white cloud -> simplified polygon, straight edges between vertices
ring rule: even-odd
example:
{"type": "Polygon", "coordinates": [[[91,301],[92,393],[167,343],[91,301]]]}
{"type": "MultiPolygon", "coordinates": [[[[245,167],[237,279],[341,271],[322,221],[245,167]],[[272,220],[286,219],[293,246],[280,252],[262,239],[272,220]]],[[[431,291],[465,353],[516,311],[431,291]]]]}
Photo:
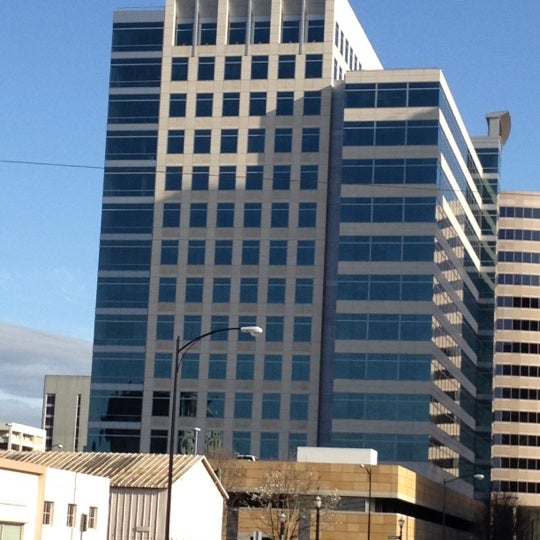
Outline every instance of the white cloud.
{"type": "Polygon", "coordinates": [[[10,421],[39,426],[41,422],[41,404],[45,375],[86,375],[90,374],[92,344],[86,341],[48,333],[0,322],[0,421],[10,421]]]}

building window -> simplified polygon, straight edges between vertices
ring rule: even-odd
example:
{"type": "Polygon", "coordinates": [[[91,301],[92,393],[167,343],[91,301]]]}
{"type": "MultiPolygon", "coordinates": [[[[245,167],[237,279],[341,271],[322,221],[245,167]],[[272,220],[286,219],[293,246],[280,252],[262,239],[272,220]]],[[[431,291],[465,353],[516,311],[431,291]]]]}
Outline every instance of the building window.
{"type": "Polygon", "coordinates": [[[324,19],[308,19],[307,24],[307,42],[324,42],[324,19]]]}
{"type": "Polygon", "coordinates": [[[255,20],[253,23],[253,33],[252,42],[256,44],[259,43],[270,43],[270,20],[255,20]]]}
{"type": "Polygon", "coordinates": [[[51,525],[53,524],[54,514],[54,502],[52,501],[44,501],[43,512],[43,516],[42,523],[45,525],[51,525]]]}
{"type": "Polygon", "coordinates": [[[264,116],[266,113],[266,92],[250,92],[249,111],[249,116],[264,116]]]}
{"type": "Polygon", "coordinates": [[[157,317],[156,335],[156,339],[161,340],[172,340],[174,337],[174,315],[168,315],[162,314],[157,317]]]}
{"type": "Polygon", "coordinates": [[[259,255],[260,249],[258,240],[244,240],[242,244],[242,265],[259,265],[259,255]]]}
{"type": "Polygon", "coordinates": [[[292,151],[292,128],[276,128],[275,132],[274,145],[274,152],[279,153],[286,153],[292,151]]]}
{"type": "Polygon", "coordinates": [[[209,182],[209,166],[194,166],[192,173],[192,191],[204,191],[208,190],[209,182]]]}
{"type": "Polygon", "coordinates": [[[159,281],[159,296],[158,298],[159,302],[167,302],[174,303],[176,299],[176,278],[172,277],[161,277],[159,281]]]}
{"type": "Polygon", "coordinates": [[[262,400],[262,419],[280,419],[280,393],[263,393],[262,400]]]}
{"type": "Polygon", "coordinates": [[[322,54],[306,54],[305,74],[305,78],[322,78],[323,58],[322,54]]]}
{"type": "Polygon", "coordinates": [[[184,151],[184,130],[171,130],[168,132],[167,149],[167,153],[172,154],[182,154],[184,151]]]}
{"type": "Polygon", "coordinates": [[[197,93],[196,98],[196,106],[195,115],[198,117],[211,117],[213,110],[213,93],[197,93]]]}
{"type": "Polygon", "coordinates": [[[228,44],[245,44],[246,40],[246,27],[247,25],[245,20],[240,21],[229,21],[229,27],[228,44]]]}
{"type": "Polygon", "coordinates": [[[282,372],[282,357],[279,355],[266,355],[264,359],[264,380],[273,380],[277,381],[281,380],[282,372]]]}
{"type": "Polygon", "coordinates": [[[252,417],[252,407],[253,397],[252,393],[235,393],[234,410],[234,418],[248,418],[248,419],[252,417]]]}
{"type": "Polygon", "coordinates": [[[197,413],[197,392],[186,391],[180,393],[179,408],[179,416],[186,417],[196,417],[197,413]]]}
{"type": "Polygon", "coordinates": [[[178,240],[163,240],[161,247],[161,254],[160,261],[162,265],[176,265],[178,261],[178,240]]]}
{"type": "Polygon", "coordinates": [[[213,292],[212,301],[215,303],[228,303],[230,300],[230,292],[231,282],[230,278],[214,278],[213,288],[213,292]]]}
{"type": "Polygon", "coordinates": [[[268,316],[267,319],[267,325],[265,333],[267,343],[268,342],[283,342],[284,322],[284,318],[281,316],[268,316]]]}
{"type": "Polygon", "coordinates": [[[256,228],[260,228],[261,224],[262,207],[262,203],[245,203],[244,210],[244,217],[243,226],[249,228],[253,227],[256,228]]]}
{"type": "Polygon", "coordinates": [[[275,165],[273,173],[273,190],[289,190],[290,186],[291,169],[290,165],[275,165]]]}
{"type": "Polygon", "coordinates": [[[294,320],[293,341],[298,342],[311,342],[311,317],[295,317],[294,320]]]}
{"type": "Polygon", "coordinates": [[[289,225],[289,203],[272,203],[271,212],[271,228],[287,228],[289,225]]]}
{"type": "Polygon", "coordinates": [[[192,20],[188,21],[183,21],[177,24],[177,28],[176,45],[182,46],[189,45],[193,45],[193,34],[194,36],[193,27],[193,21],[192,20]]]}
{"type": "Polygon", "coordinates": [[[185,302],[193,302],[198,303],[202,302],[203,298],[203,278],[197,277],[189,277],[186,279],[185,298],[185,302]]]}
{"type": "Polygon", "coordinates": [[[247,153],[263,153],[265,144],[265,129],[256,129],[252,128],[248,130],[247,153]]]}
{"type": "Polygon", "coordinates": [[[178,57],[172,59],[172,70],[171,77],[173,81],[188,81],[188,57],[178,57]]]}
{"type": "Polygon", "coordinates": [[[299,240],[297,247],[297,265],[313,265],[315,256],[315,242],[312,240],[299,240]]]}
{"type": "Polygon", "coordinates": [[[165,191],[177,191],[181,190],[182,180],[182,167],[166,167],[165,186],[165,191]]]}
{"type": "Polygon", "coordinates": [[[257,303],[258,291],[258,278],[241,278],[240,285],[240,303],[257,303]]]}
{"type": "Polygon", "coordinates": [[[238,354],[236,362],[236,380],[253,380],[254,376],[254,355],[248,354],[238,354]]]}
{"type": "Polygon", "coordinates": [[[76,521],[77,505],[75,504],[68,504],[67,511],[66,526],[69,527],[75,527],[76,521]]]}
{"type": "Polygon", "coordinates": [[[200,25],[200,31],[199,35],[200,45],[216,45],[217,26],[217,22],[213,21],[202,21],[200,25]]]}
{"type": "Polygon", "coordinates": [[[279,55],[278,62],[278,79],[293,79],[295,76],[295,59],[296,59],[294,55],[279,55]]]}
{"type": "Polygon", "coordinates": [[[219,170],[218,187],[219,190],[234,190],[236,187],[236,166],[220,166],[219,170]]]}
{"type": "Polygon", "coordinates": [[[240,92],[227,92],[223,94],[223,99],[222,116],[230,116],[234,117],[239,115],[240,96],[240,92]]]}
{"type": "Polygon", "coordinates": [[[221,132],[221,138],[220,153],[236,153],[238,144],[238,129],[223,129],[221,132]]]}
{"type": "Polygon", "coordinates": [[[241,80],[241,68],[242,56],[225,56],[224,77],[225,80],[241,80]]]}
{"type": "Polygon", "coordinates": [[[319,142],[320,137],[319,128],[302,128],[302,152],[319,152],[319,142]]]}
{"type": "MultiPolygon", "coordinates": [[[[246,169],[246,190],[262,190],[263,178],[263,166],[259,165],[248,165],[246,169]]],[[[264,149],[264,129],[263,132],[263,151],[264,149]]]]}
{"type": "Polygon", "coordinates": [[[267,303],[278,304],[285,304],[286,282],[285,278],[269,278],[268,282],[267,299],[267,303]]]}
{"type": "Polygon", "coordinates": [[[282,22],[282,43],[298,43],[300,36],[300,18],[295,18],[293,19],[284,19],[282,22]]]}
{"type": "Polygon", "coordinates": [[[190,210],[190,220],[189,227],[207,227],[207,203],[192,203],[190,210]]]}
{"type": "Polygon", "coordinates": [[[296,278],[295,295],[295,304],[311,304],[313,300],[313,278],[296,278]]]}
{"type": "Polygon", "coordinates": [[[304,421],[308,420],[309,400],[308,394],[291,394],[290,409],[290,420],[299,420],[304,421]]]}
{"type": "Polygon", "coordinates": [[[152,416],[160,416],[162,417],[169,416],[169,406],[170,396],[168,391],[154,391],[152,398],[152,416]]]}
{"type": "Polygon", "coordinates": [[[302,165],[300,172],[300,190],[312,190],[317,189],[318,177],[318,165],[302,165]]]}
{"type": "Polygon", "coordinates": [[[154,378],[164,378],[166,379],[171,377],[172,358],[170,353],[156,353],[154,359],[154,378]]]}
{"type": "Polygon", "coordinates": [[[271,240],[269,248],[269,265],[287,265],[287,240],[271,240]]]}
{"type": "Polygon", "coordinates": [[[215,61],[214,57],[199,57],[198,72],[198,80],[213,80],[214,78],[215,65],[215,61]]]}
{"type": "Polygon", "coordinates": [[[286,116],[293,115],[294,111],[294,92],[290,91],[281,91],[277,93],[276,115],[281,116],[286,116]]]}
{"type": "Polygon", "coordinates": [[[165,203],[164,205],[162,226],[165,228],[174,228],[179,227],[180,223],[180,203],[165,203]]]}
{"type": "Polygon", "coordinates": [[[316,203],[299,203],[298,223],[298,227],[305,228],[311,228],[316,226],[316,203]]]}
{"type": "Polygon", "coordinates": [[[216,227],[234,227],[234,203],[218,203],[217,210],[216,223],[216,227]]]}
{"type": "Polygon", "coordinates": [[[225,354],[211,354],[209,360],[209,365],[208,378],[222,380],[226,379],[227,357],[225,354]]]}
{"type": "Polygon", "coordinates": [[[194,153],[210,153],[211,145],[211,130],[207,129],[200,129],[194,131],[194,153]]]}
{"type": "Polygon", "coordinates": [[[181,379],[198,379],[199,375],[199,358],[197,354],[186,354],[182,363],[181,370],[181,379]]]}
{"type": "Polygon", "coordinates": [[[215,255],[214,264],[219,265],[232,265],[232,241],[228,240],[217,240],[215,247],[215,255]]]}
{"type": "Polygon", "coordinates": [[[291,379],[294,381],[309,381],[310,375],[310,357],[307,355],[293,355],[292,360],[292,366],[291,379]]]}
{"type": "Polygon", "coordinates": [[[305,116],[314,115],[321,115],[321,107],[322,95],[321,91],[306,91],[304,94],[304,104],[303,111],[305,116]]]}
{"type": "Polygon", "coordinates": [[[97,527],[98,513],[98,508],[93,506],[89,506],[88,519],[88,528],[92,529],[96,529],[97,527]]]}
{"type": "Polygon", "coordinates": [[[251,65],[251,79],[255,80],[258,79],[268,79],[268,55],[256,55],[252,56],[251,65]]]}
{"type": "Polygon", "coordinates": [[[172,117],[185,117],[186,113],[186,94],[182,93],[183,94],[171,94],[170,98],[169,115],[172,117]]]}
{"type": "Polygon", "coordinates": [[[205,265],[205,240],[188,240],[188,265],[205,265]]]}
{"type": "Polygon", "coordinates": [[[168,435],[167,430],[151,430],[150,441],[150,453],[166,454],[168,450],[167,447],[167,443],[168,435]]]}

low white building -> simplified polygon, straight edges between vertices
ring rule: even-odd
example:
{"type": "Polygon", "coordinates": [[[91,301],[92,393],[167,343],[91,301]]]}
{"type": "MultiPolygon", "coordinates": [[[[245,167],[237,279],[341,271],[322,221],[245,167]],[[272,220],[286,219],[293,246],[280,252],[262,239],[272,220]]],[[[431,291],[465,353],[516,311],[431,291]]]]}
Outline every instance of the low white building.
{"type": "MultiPolygon", "coordinates": [[[[109,540],[139,539],[148,540],[165,538],[168,456],[159,454],[82,453],[78,452],[0,452],[0,457],[8,457],[19,462],[52,467],[73,473],[83,473],[107,478],[110,482],[110,496],[104,496],[103,500],[110,504],[107,536],[109,540]]],[[[206,458],[198,455],[178,455],[174,458],[170,536],[176,540],[221,540],[223,502],[227,494],[206,458]]],[[[83,540],[90,540],[90,536],[82,536],[83,540]]],[[[54,537],[42,537],[50,540],[54,537]]]]}
{"type": "Polygon", "coordinates": [[[109,483],[107,478],[52,468],[45,465],[19,461],[0,457],[0,538],[11,538],[19,540],[71,540],[79,537],[84,532],[84,540],[105,540],[107,536],[109,483]]]}
{"type": "Polygon", "coordinates": [[[0,422],[0,450],[22,450],[26,451],[37,450],[45,450],[46,430],[13,422],[0,422]]]}

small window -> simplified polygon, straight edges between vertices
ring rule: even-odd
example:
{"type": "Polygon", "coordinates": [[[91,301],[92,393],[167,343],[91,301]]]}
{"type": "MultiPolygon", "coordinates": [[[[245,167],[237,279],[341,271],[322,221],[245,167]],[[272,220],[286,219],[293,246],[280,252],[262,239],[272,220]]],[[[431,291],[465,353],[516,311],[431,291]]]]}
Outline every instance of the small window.
{"type": "Polygon", "coordinates": [[[278,61],[278,79],[291,79],[295,77],[295,55],[280,55],[278,61]]]}
{"type": "Polygon", "coordinates": [[[192,178],[192,190],[196,191],[204,191],[208,190],[209,180],[209,166],[200,166],[198,167],[193,167],[192,178]]]}
{"type": "Polygon", "coordinates": [[[213,93],[198,93],[196,96],[196,117],[211,117],[213,110],[213,93]]]}
{"type": "Polygon", "coordinates": [[[42,523],[45,525],[51,525],[53,524],[54,512],[54,502],[52,501],[44,501],[43,514],[43,518],[42,523]]]}
{"type": "Polygon", "coordinates": [[[211,130],[203,129],[195,130],[194,137],[194,153],[210,153],[211,143],[211,130]]]}
{"type": "Polygon", "coordinates": [[[270,43],[270,20],[260,20],[258,21],[254,21],[253,26],[253,43],[270,43]]]}
{"type": "Polygon", "coordinates": [[[307,42],[324,42],[324,19],[311,19],[307,21],[307,42]]]}
{"type": "Polygon", "coordinates": [[[229,56],[225,57],[224,80],[237,80],[241,79],[241,68],[242,56],[229,56]]]}
{"type": "Polygon", "coordinates": [[[98,509],[99,508],[91,506],[89,507],[88,520],[88,528],[93,529],[97,529],[98,509]]]}
{"type": "Polygon", "coordinates": [[[176,45],[182,46],[189,45],[193,45],[193,21],[185,21],[178,24],[177,27],[176,45]]]}
{"type": "Polygon", "coordinates": [[[265,130],[257,128],[251,128],[248,130],[247,153],[264,153],[265,137],[265,130]]]}
{"type": "Polygon", "coordinates": [[[277,96],[276,115],[284,116],[293,115],[294,109],[294,92],[290,91],[281,91],[277,92],[277,96]]]}
{"type": "Polygon", "coordinates": [[[167,153],[172,154],[182,154],[184,151],[184,130],[170,130],[168,133],[167,149],[167,153]]]}
{"type": "Polygon", "coordinates": [[[293,19],[289,19],[283,20],[282,25],[282,43],[298,43],[300,35],[300,19],[297,18],[293,19]]]}
{"type": "Polygon", "coordinates": [[[75,527],[76,521],[77,504],[68,504],[67,511],[66,526],[69,527],[75,527]]]}
{"type": "Polygon", "coordinates": [[[250,116],[264,116],[266,113],[266,92],[250,92],[249,113],[250,116]]]}
{"type": "Polygon", "coordinates": [[[320,139],[319,128],[303,128],[302,133],[302,152],[319,152],[319,140],[320,139]]]}
{"type": "Polygon", "coordinates": [[[217,29],[217,22],[213,21],[205,21],[200,23],[200,45],[216,45],[217,29]]]}
{"type": "Polygon", "coordinates": [[[214,57],[199,57],[198,74],[198,80],[214,80],[215,61],[214,57]]]}
{"type": "Polygon", "coordinates": [[[287,153],[292,151],[292,128],[276,128],[275,133],[275,139],[274,152],[279,153],[287,153]]]}
{"type": "Polygon", "coordinates": [[[222,116],[239,116],[240,92],[225,92],[223,95],[223,99],[222,116]]]}
{"type": "Polygon", "coordinates": [[[268,55],[257,55],[252,57],[251,66],[251,79],[268,79],[268,55]]]}
{"type": "Polygon", "coordinates": [[[178,57],[172,59],[172,70],[171,77],[173,81],[184,81],[188,80],[188,57],[178,57]]]}
{"type": "Polygon", "coordinates": [[[185,117],[186,113],[186,94],[171,94],[170,101],[170,106],[169,115],[172,117],[185,117]]]}
{"type": "Polygon", "coordinates": [[[304,107],[303,111],[305,116],[312,115],[321,115],[321,91],[306,91],[304,95],[304,107]]]}
{"type": "Polygon", "coordinates": [[[305,74],[305,78],[322,78],[323,58],[322,54],[306,54],[305,74]]]}
{"type": "Polygon", "coordinates": [[[220,153],[237,153],[238,133],[238,129],[224,129],[221,133],[221,138],[220,153]]]}
{"type": "Polygon", "coordinates": [[[228,44],[245,44],[246,40],[246,21],[230,21],[229,25],[229,29],[228,44]]]}

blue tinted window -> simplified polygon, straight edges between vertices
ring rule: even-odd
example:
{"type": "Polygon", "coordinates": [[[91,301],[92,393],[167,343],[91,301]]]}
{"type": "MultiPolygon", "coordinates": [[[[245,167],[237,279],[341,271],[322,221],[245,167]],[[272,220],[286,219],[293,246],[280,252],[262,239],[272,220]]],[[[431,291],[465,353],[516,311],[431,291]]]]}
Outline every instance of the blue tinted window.
{"type": "Polygon", "coordinates": [[[154,378],[171,378],[172,357],[171,353],[156,353],[154,360],[154,378]]]}
{"type": "Polygon", "coordinates": [[[184,341],[188,341],[195,338],[201,334],[201,315],[184,315],[184,322],[183,335],[184,341]]]}
{"type": "Polygon", "coordinates": [[[293,420],[304,420],[304,421],[308,419],[309,402],[309,394],[291,394],[290,409],[290,419],[293,420]]]}
{"type": "Polygon", "coordinates": [[[290,187],[290,183],[291,169],[290,165],[275,165],[273,172],[273,190],[288,190],[290,187]]]}
{"type": "Polygon", "coordinates": [[[185,298],[185,302],[195,302],[200,303],[203,299],[203,278],[195,277],[188,277],[186,279],[185,298]]]}
{"type": "Polygon", "coordinates": [[[280,407],[281,397],[279,393],[263,393],[262,400],[262,419],[280,419],[280,407]]]}
{"type": "Polygon", "coordinates": [[[159,96],[156,94],[133,94],[121,95],[115,94],[110,96],[109,101],[108,122],[120,124],[127,123],[157,123],[159,114],[159,96]]]}
{"type": "Polygon", "coordinates": [[[217,240],[215,247],[215,256],[214,263],[218,265],[228,265],[232,264],[232,241],[228,240],[217,240]]]}
{"type": "Polygon", "coordinates": [[[253,24],[253,32],[252,43],[270,43],[270,20],[256,20],[253,24]]]}
{"type": "Polygon", "coordinates": [[[229,27],[228,44],[245,44],[246,40],[246,21],[245,20],[241,21],[229,21],[229,27]]]}
{"type": "Polygon", "coordinates": [[[160,257],[161,264],[176,265],[178,261],[178,240],[163,240],[161,247],[161,259],[160,257]]]}
{"type": "Polygon", "coordinates": [[[216,227],[234,227],[234,203],[218,203],[217,210],[216,223],[216,227]]]}
{"type": "Polygon", "coordinates": [[[261,432],[260,451],[260,455],[261,459],[274,460],[278,459],[279,443],[279,433],[273,433],[261,432]]]}
{"type": "Polygon", "coordinates": [[[174,315],[158,315],[157,320],[156,335],[156,339],[161,340],[172,340],[174,337],[174,315]]]}
{"type": "Polygon", "coordinates": [[[197,379],[199,375],[199,358],[198,354],[194,353],[188,353],[184,355],[183,360],[181,366],[181,379],[197,379]]]}
{"type": "Polygon", "coordinates": [[[131,166],[128,170],[107,167],[105,170],[104,179],[103,192],[104,196],[153,196],[155,185],[155,169],[151,167],[132,168],[131,166]]]}
{"type": "Polygon", "coordinates": [[[242,56],[225,56],[224,80],[237,80],[241,79],[241,68],[242,56]]]}
{"type": "Polygon", "coordinates": [[[269,278],[268,282],[267,299],[267,303],[272,303],[285,304],[286,281],[284,278],[269,278]]]}
{"type": "Polygon", "coordinates": [[[196,107],[195,112],[196,116],[201,117],[211,117],[213,112],[213,93],[197,93],[196,98],[196,107]]]}
{"type": "Polygon", "coordinates": [[[295,62],[296,58],[295,55],[279,55],[278,64],[278,79],[291,79],[295,78],[295,62]]]}
{"type": "Polygon", "coordinates": [[[282,357],[279,355],[265,355],[264,362],[264,380],[281,380],[282,366],[282,357]]]}
{"type": "Polygon", "coordinates": [[[171,94],[170,99],[169,116],[174,117],[185,117],[186,113],[186,94],[171,94]]]}
{"type": "Polygon", "coordinates": [[[213,292],[212,301],[215,303],[228,303],[230,300],[230,278],[214,278],[213,288],[213,292]]]}
{"type": "Polygon", "coordinates": [[[257,303],[258,289],[258,278],[241,278],[240,285],[240,303],[257,303]]]}
{"type": "Polygon", "coordinates": [[[188,81],[188,57],[177,57],[172,59],[172,72],[171,77],[173,81],[188,81]]]}
{"type": "Polygon", "coordinates": [[[176,191],[181,189],[182,183],[182,167],[166,167],[165,184],[165,190],[170,191],[176,191]]]}
{"type": "Polygon", "coordinates": [[[277,228],[288,227],[289,215],[289,203],[272,203],[271,214],[271,227],[277,228]]]}
{"type": "Polygon", "coordinates": [[[287,240],[271,240],[269,250],[269,265],[287,265],[287,240]]]}
{"type": "Polygon", "coordinates": [[[268,316],[267,319],[267,325],[265,330],[266,342],[279,342],[283,341],[284,322],[284,318],[280,316],[268,316]]]}
{"type": "Polygon", "coordinates": [[[198,72],[198,80],[214,80],[214,75],[215,61],[214,57],[199,57],[198,72]]]}
{"type": "Polygon", "coordinates": [[[254,376],[254,355],[250,354],[238,354],[236,362],[236,380],[253,380],[254,376]]]}
{"type": "Polygon", "coordinates": [[[377,93],[377,107],[405,107],[407,104],[407,94],[406,83],[379,83],[377,93]]]}
{"type": "Polygon", "coordinates": [[[109,315],[102,314],[96,315],[95,330],[95,343],[98,345],[143,345],[144,341],[143,336],[146,332],[147,322],[146,315],[113,314],[109,315]]]}
{"type": "Polygon", "coordinates": [[[249,116],[264,116],[266,113],[266,92],[250,92],[249,111],[249,116]]]}
{"type": "Polygon", "coordinates": [[[236,187],[236,166],[220,166],[219,170],[218,189],[221,190],[234,190],[236,187]]]}
{"type": "Polygon", "coordinates": [[[201,23],[200,28],[200,35],[199,37],[200,41],[200,45],[216,45],[217,23],[214,21],[206,21],[201,23]]]}
{"type": "Polygon", "coordinates": [[[277,128],[274,137],[274,152],[292,152],[292,128],[277,128]]]}
{"type": "MultiPolygon", "coordinates": [[[[262,190],[263,176],[263,166],[257,165],[248,165],[246,169],[246,190],[262,190]]],[[[263,131],[263,139],[264,137],[264,129],[263,131]]],[[[264,148],[264,142],[263,144],[263,150],[264,148]]]]}
{"type": "Polygon", "coordinates": [[[161,50],[163,39],[163,23],[159,22],[146,22],[142,23],[115,23],[113,26],[113,31],[112,50],[116,52],[131,51],[157,51],[161,50]]]}
{"type": "Polygon", "coordinates": [[[234,410],[234,418],[252,418],[252,404],[253,398],[252,393],[235,393],[234,410]]]}
{"type": "Polygon", "coordinates": [[[164,228],[169,227],[179,227],[180,223],[180,203],[165,203],[163,213],[163,220],[162,224],[164,228]]]}
{"type": "Polygon", "coordinates": [[[299,203],[298,227],[303,228],[308,228],[316,226],[316,203],[299,203]]]}
{"type": "Polygon", "coordinates": [[[293,115],[294,109],[294,92],[290,91],[281,91],[277,93],[276,115],[293,115]]]}
{"type": "Polygon", "coordinates": [[[110,87],[113,88],[127,87],[131,88],[140,87],[157,87],[160,85],[161,73],[161,58],[131,58],[127,59],[112,59],[110,73],[110,87]]]}
{"type": "Polygon", "coordinates": [[[251,61],[251,79],[268,79],[268,56],[264,55],[253,55],[251,61]]]}
{"type": "MultiPolygon", "coordinates": [[[[228,316],[224,315],[213,315],[211,318],[211,330],[216,330],[226,329],[230,326],[228,316]]],[[[228,332],[222,331],[214,334],[209,338],[213,341],[227,341],[228,337],[228,332]]]]}
{"type": "Polygon", "coordinates": [[[259,228],[261,225],[261,221],[262,203],[245,203],[244,210],[244,216],[243,227],[254,227],[259,228]]]}
{"type": "Polygon", "coordinates": [[[386,122],[381,121],[376,123],[375,140],[376,145],[390,146],[401,145],[406,145],[406,122],[392,121],[386,122]]]}
{"type": "Polygon", "coordinates": [[[223,129],[221,132],[221,142],[220,153],[237,153],[238,133],[238,129],[223,129]]]}
{"type": "Polygon", "coordinates": [[[300,19],[295,18],[293,19],[284,19],[282,22],[282,43],[298,43],[300,39],[300,19]]]}
{"type": "Polygon", "coordinates": [[[304,240],[298,241],[297,250],[297,265],[314,265],[315,253],[315,242],[312,240],[304,240]]]}
{"type": "Polygon", "coordinates": [[[206,227],[207,221],[207,203],[192,203],[190,210],[190,220],[189,227],[206,227]]]}
{"type": "Polygon", "coordinates": [[[300,304],[307,304],[312,303],[313,297],[313,278],[296,278],[295,295],[295,303],[300,304]]]}
{"type": "MultiPolygon", "coordinates": [[[[100,276],[98,279],[96,305],[101,308],[109,307],[124,308],[132,307],[137,308],[147,308],[149,293],[149,281],[148,277],[104,277],[100,276]]],[[[164,299],[158,301],[169,301],[164,299]]]]}
{"type": "Polygon", "coordinates": [[[205,240],[188,240],[188,265],[203,265],[205,262],[205,240]]]}
{"type": "Polygon", "coordinates": [[[135,159],[144,160],[155,160],[157,147],[157,139],[155,131],[108,131],[106,142],[106,159],[129,160],[135,159]]]}
{"type": "Polygon", "coordinates": [[[211,354],[209,359],[208,379],[226,379],[227,357],[225,354],[211,354]]]}
{"type": "Polygon", "coordinates": [[[151,231],[151,226],[150,222],[153,218],[153,206],[150,204],[136,204],[138,205],[117,204],[113,205],[109,204],[103,204],[102,209],[102,218],[101,233],[146,233],[151,231]]]}
{"type": "Polygon", "coordinates": [[[242,265],[259,265],[259,255],[260,249],[258,240],[244,240],[242,243],[242,265]]]}
{"type": "Polygon", "coordinates": [[[321,107],[322,95],[321,91],[306,91],[304,94],[304,100],[303,111],[305,116],[312,115],[321,115],[321,107]]]}
{"type": "Polygon", "coordinates": [[[301,165],[300,178],[300,189],[305,190],[317,189],[318,175],[318,165],[301,165]]]}
{"type": "Polygon", "coordinates": [[[374,84],[346,84],[346,108],[375,108],[376,85],[374,84]]]}
{"type": "Polygon", "coordinates": [[[308,19],[307,24],[307,42],[324,42],[324,19],[308,19]]]}
{"type": "Polygon", "coordinates": [[[112,241],[102,240],[100,244],[99,261],[99,270],[149,270],[150,266],[151,250],[149,241],[131,240],[116,240],[112,241]]]}
{"type": "Polygon", "coordinates": [[[223,97],[222,116],[239,116],[240,92],[224,92],[223,97]]]}
{"type": "Polygon", "coordinates": [[[236,454],[241,455],[247,455],[251,454],[251,432],[243,432],[233,431],[233,450],[236,454]]]}
{"type": "Polygon", "coordinates": [[[265,129],[260,129],[250,128],[248,130],[248,134],[247,153],[264,153],[265,137],[265,129]]]}
{"type": "Polygon", "coordinates": [[[320,135],[319,128],[302,128],[302,145],[301,152],[319,152],[319,141],[320,135]]]}
{"type": "Polygon", "coordinates": [[[158,302],[175,302],[176,298],[176,278],[172,277],[172,278],[161,277],[159,281],[159,291],[158,302]]]}
{"type": "Polygon", "coordinates": [[[310,357],[307,355],[293,355],[292,360],[292,372],[291,376],[293,381],[309,381],[310,377],[310,357]]]}
{"type": "Polygon", "coordinates": [[[194,36],[193,27],[193,21],[187,21],[185,22],[178,22],[177,28],[176,45],[193,45],[193,34],[194,36]]]}
{"type": "Polygon", "coordinates": [[[182,154],[184,151],[184,130],[170,130],[168,134],[167,153],[172,154],[182,154]]]}
{"type": "Polygon", "coordinates": [[[211,145],[211,130],[207,129],[199,129],[194,131],[194,153],[210,153],[211,145]]]}
{"type": "Polygon", "coordinates": [[[305,74],[305,78],[322,78],[323,58],[323,54],[306,54],[305,74]]]}
{"type": "Polygon", "coordinates": [[[225,400],[225,394],[222,392],[208,392],[207,398],[206,417],[209,418],[224,418],[225,400]]]}
{"type": "Polygon", "coordinates": [[[294,317],[293,337],[293,341],[298,342],[311,342],[311,317],[294,317]]]}

